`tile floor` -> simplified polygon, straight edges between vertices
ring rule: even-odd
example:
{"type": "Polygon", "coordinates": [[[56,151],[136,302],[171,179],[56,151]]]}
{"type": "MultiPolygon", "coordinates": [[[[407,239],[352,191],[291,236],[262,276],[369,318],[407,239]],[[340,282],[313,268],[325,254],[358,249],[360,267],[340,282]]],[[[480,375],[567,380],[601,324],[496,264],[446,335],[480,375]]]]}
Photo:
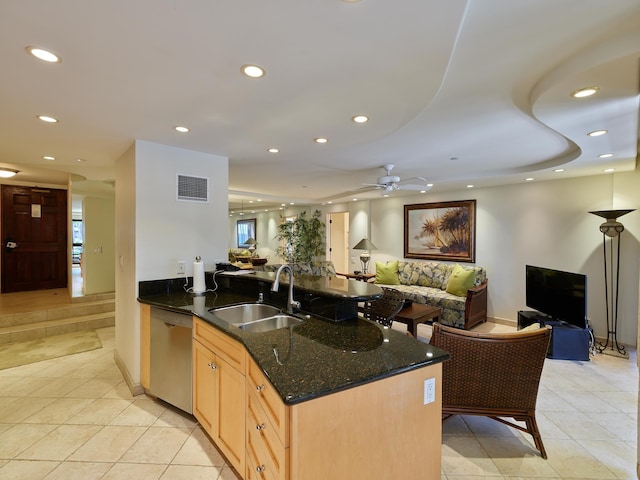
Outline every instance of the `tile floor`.
{"type": "MultiPolygon", "coordinates": [[[[236,480],[235,475],[192,418],[181,414],[166,405],[144,396],[132,398],[113,360],[114,328],[98,330],[104,347],[96,350],[0,371],[0,478],[4,480],[103,479],[203,479],[236,480]]],[[[457,417],[445,423],[443,429],[442,480],[561,479],[635,479],[636,456],[638,369],[634,350],[629,360],[598,354],[589,362],[547,360],[543,373],[538,406],[538,421],[549,457],[546,461],[538,456],[528,436],[488,419],[471,417],[457,417]]],[[[428,335],[427,326],[420,326],[419,333],[428,335]]],[[[488,324],[484,328],[500,329],[505,327],[488,324]]]]}
{"type": "Polygon", "coordinates": [[[237,480],[236,476],[207,438],[192,417],[180,413],[165,404],[144,396],[132,397],[113,359],[114,327],[97,330],[104,347],[100,349],[0,371],[0,480],[74,479],[89,480],[161,479],[166,480],[180,479],[237,480]]]}

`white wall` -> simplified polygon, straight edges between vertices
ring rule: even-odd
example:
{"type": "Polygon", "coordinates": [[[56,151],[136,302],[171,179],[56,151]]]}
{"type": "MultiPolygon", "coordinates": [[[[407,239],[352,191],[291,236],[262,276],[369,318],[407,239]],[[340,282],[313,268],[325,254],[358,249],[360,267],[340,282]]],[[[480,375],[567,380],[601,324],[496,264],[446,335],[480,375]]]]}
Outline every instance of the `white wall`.
{"type": "Polygon", "coordinates": [[[132,148],[117,161],[116,194],[116,257],[116,289],[116,352],[129,374],[133,386],[140,382],[139,359],[139,306],[136,300],[139,281],[172,278],[177,277],[177,261],[185,261],[187,277],[193,275],[193,260],[198,255],[202,257],[206,270],[212,269],[214,260],[226,258],[228,248],[226,231],[228,219],[228,158],[137,140],[132,148]],[[176,174],[209,178],[209,203],[176,201],[176,174]]]}
{"type": "Polygon", "coordinates": [[[115,198],[105,198],[85,197],[83,201],[83,210],[84,244],[82,260],[83,292],[86,295],[115,291],[115,198]]]}

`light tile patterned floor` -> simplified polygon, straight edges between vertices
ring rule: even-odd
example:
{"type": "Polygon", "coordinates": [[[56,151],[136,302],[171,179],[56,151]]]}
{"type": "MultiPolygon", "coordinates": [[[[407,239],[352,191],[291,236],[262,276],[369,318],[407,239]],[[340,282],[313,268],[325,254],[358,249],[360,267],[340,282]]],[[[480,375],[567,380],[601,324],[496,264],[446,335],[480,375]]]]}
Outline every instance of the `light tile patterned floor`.
{"type": "MultiPolygon", "coordinates": [[[[235,475],[193,419],[145,396],[132,398],[113,360],[114,332],[113,327],[99,330],[103,345],[102,349],[0,371],[0,480],[68,479],[107,480],[145,479],[236,480],[235,475]]],[[[589,362],[547,360],[544,368],[538,407],[538,421],[549,457],[546,461],[539,457],[529,436],[485,418],[457,417],[443,424],[442,480],[561,479],[635,479],[638,372],[634,350],[629,360],[598,354],[589,362]]],[[[482,329],[505,330],[509,328],[487,323],[482,329]]],[[[419,336],[428,336],[428,326],[420,325],[419,336]]]]}
{"type": "Polygon", "coordinates": [[[234,480],[238,479],[191,416],[182,414],[167,405],[144,396],[132,397],[113,359],[114,327],[98,330],[103,345],[101,349],[0,371],[0,479],[5,480],[69,480],[183,479],[234,480]]]}

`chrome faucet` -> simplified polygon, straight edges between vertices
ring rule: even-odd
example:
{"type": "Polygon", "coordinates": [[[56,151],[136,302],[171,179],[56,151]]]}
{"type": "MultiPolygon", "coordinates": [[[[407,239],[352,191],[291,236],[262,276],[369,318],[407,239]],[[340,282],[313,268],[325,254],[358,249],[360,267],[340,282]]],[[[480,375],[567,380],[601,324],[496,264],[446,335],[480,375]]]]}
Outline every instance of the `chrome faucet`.
{"type": "Polygon", "coordinates": [[[292,314],[294,308],[299,309],[300,307],[300,302],[294,300],[293,295],[293,289],[294,281],[293,272],[291,266],[287,264],[282,264],[278,269],[276,273],[275,280],[270,291],[277,292],[279,288],[280,279],[280,275],[283,270],[288,270],[289,274],[289,285],[287,305],[287,313],[292,314]]]}

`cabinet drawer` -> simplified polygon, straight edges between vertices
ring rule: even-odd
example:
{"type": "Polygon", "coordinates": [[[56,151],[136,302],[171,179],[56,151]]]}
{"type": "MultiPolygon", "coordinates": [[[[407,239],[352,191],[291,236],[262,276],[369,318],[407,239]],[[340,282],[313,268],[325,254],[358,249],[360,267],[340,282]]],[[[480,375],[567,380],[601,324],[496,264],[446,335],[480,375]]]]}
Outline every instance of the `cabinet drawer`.
{"type": "Polygon", "coordinates": [[[249,438],[247,442],[246,461],[246,470],[244,478],[246,480],[287,480],[284,478],[280,479],[274,476],[274,472],[267,468],[267,466],[259,462],[258,458],[261,454],[255,450],[256,445],[252,445],[249,438]]]}
{"type": "Polygon", "coordinates": [[[207,347],[237,370],[244,375],[246,367],[246,358],[245,349],[243,345],[217,329],[198,318],[194,316],[193,329],[193,335],[195,339],[207,347]]]}
{"type": "Polygon", "coordinates": [[[264,465],[264,471],[271,472],[276,478],[281,479],[287,478],[288,466],[288,450],[283,445],[279,437],[272,424],[267,417],[261,405],[256,392],[249,391],[247,397],[247,448],[253,452],[258,463],[250,466],[256,468],[264,465]]]}
{"type": "Polygon", "coordinates": [[[256,396],[266,416],[272,425],[285,448],[289,446],[289,408],[284,404],[276,391],[257,365],[251,359],[247,364],[247,374],[248,390],[256,394],[256,396]]]}

